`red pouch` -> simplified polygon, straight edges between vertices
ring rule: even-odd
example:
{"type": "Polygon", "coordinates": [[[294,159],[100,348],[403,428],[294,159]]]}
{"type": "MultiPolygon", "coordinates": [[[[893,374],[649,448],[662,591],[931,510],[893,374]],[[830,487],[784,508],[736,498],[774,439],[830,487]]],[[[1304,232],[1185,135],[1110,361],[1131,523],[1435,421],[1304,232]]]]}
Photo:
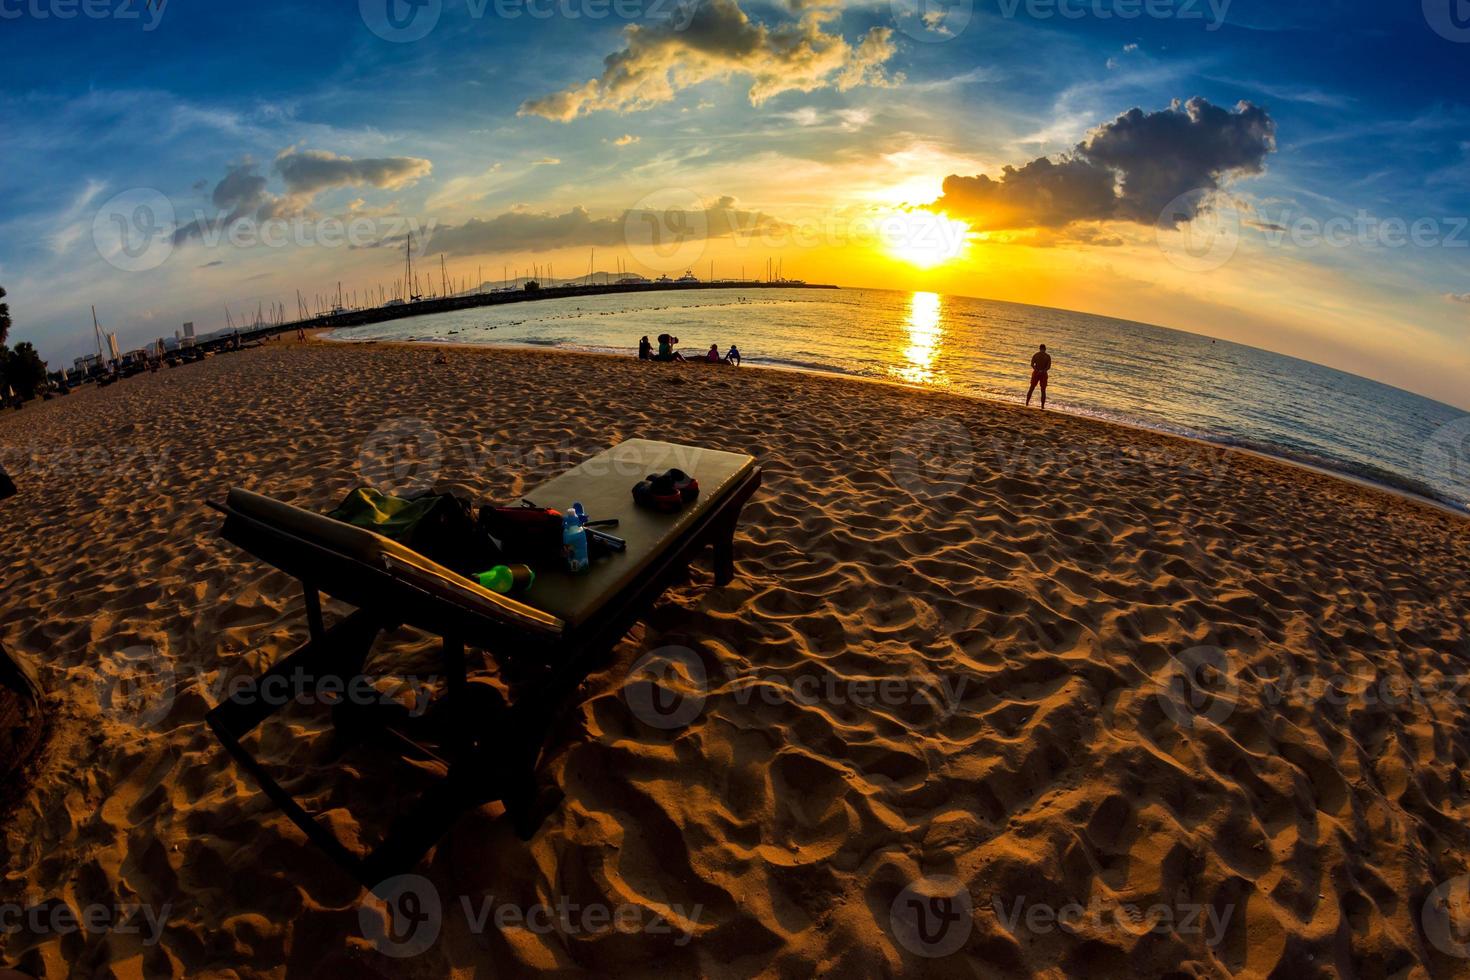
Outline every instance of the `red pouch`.
{"type": "Polygon", "coordinates": [[[535,566],[553,565],[561,560],[563,518],[561,513],[555,509],[528,507],[497,507],[481,506],[479,513],[480,528],[492,537],[507,562],[520,562],[535,566]]]}

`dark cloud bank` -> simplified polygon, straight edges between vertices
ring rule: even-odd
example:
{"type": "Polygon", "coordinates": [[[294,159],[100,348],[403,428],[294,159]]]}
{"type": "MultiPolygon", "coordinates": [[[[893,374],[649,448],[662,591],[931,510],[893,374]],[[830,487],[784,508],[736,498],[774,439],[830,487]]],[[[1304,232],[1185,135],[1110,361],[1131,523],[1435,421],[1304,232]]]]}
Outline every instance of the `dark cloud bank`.
{"type": "Polygon", "coordinates": [[[430,174],[433,165],[426,159],[406,157],[353,159],[318,150],[298,150],[292,147],[277,156],[273,167],[285,183],[286,193],[278,196],[267,189],[268,179],[259,173],[256,162],[247,160],[232,167],[213,189],[210,200],[218,213],[213,217],[199,217],[178,227],[172,236],[176,245],[228,228],[237,222],[248,219],[262,222],[280,218],[290,218],[304,213],[318,193],[337,187],[369,185],[390,190],[408,185],[430,174]]]}
{"type": "Polygon", "coordinates": [[[1065,227],[1075,222],[1120,221],[1174,227],[1192,220],[1209,205],[1210,196],[1234,177],[1262,174],[1266,157],[1275,150],[1275,124],[1265,109],[1243,101],[1232,110],[1218,107],[1199,97],[1153,113],[1135,107],[1093,131],[1085,140],[1059,159],[1038,158],[1020,167],[1007,166],[1000,177],[950,175],[943,184],[943,196],[931,206],[982,231],[1065,227]]]}
{"type": "Polygon", "coordinates": [[[700,210],[661,210],[631,209],[616,217],[594,218],[583,207],[575,207],[562,214],[528,211],[511,211],[486,219],[471,219],[460,225],[436,229],[429,249],[451,255],[468,255],[500,251],[542,251],[571,246],[609,247],[633,244],[648,244],[656,239],[665,244],[697,240],[775,234],[786,226],[765,214],[739,209],[733,198],[726,196],[700,210]]]}

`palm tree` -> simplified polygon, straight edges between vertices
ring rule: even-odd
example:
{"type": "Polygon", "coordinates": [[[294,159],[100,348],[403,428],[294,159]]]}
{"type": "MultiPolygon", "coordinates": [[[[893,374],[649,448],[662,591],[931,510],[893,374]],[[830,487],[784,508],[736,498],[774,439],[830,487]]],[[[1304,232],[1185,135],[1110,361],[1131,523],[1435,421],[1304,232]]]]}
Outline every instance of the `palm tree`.
{"type": "MultiPolygon", "coordinates": [[[[12,321],[9,313],[8,304],[0,302],[0,347],[5,344],[8,332],[12,325],[12,321]]],[[[0,287],[0,300],[5,297],[6,293],[3,287],[0,287]]]]}

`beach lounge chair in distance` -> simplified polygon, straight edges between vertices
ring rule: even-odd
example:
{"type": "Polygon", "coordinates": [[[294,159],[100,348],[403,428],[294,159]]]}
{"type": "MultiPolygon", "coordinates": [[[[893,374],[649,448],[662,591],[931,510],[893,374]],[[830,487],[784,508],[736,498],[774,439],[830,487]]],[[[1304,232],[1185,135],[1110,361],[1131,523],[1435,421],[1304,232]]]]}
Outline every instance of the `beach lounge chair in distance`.
{"type": "Polygon", "coordinates": [[[373,712],[340,700],[332,709],[334,724],[349,737],[378,736],[410,753],[439,762],[446,772],[389,830],[377,847],[363,856],[350,849],[300,805],[241,740],[282,707],[250,692],[234,694],[210,710],[206,719],[226,749],[305,835],[368,888],[412,869],[464,810],[500,799],[522,839],[530,839],[541,821],[535,772],[541,751],[557,717],[586,675],[708,545],[713,547],[715,582],[723,586],[733,578],[733,538],[742,508],[761,484],[761,470],[749,455],[643,440],[628,440],[525,494],[538,505],[563,507],[578,500],[598,519],[617,518],[627,550],[595,562],[590,572],[578,576],[542,569],[531,592],[521,599],[497,594],[378,534],[239,488],[213,507],[226,515],[220,533],[227,540],[301,581],[310,640],[261,674],[254,691],[266,691],[269,677],[334,678],[343,691],[361,674],[378,632],[405,624],[439,637],[446,692],[436,714],[448,716],[447,735],[433,748],[401,730],[402,712],[373,712]],[[630,488],[647,474],[679,467],[699,480],[701,496],[676,514],[654,513],[634,506],[630,488]],[[465,646],[485,649],[499,664],[537,664],[534,679],[514,688],[510,704],[486,680],[466,676],[465,646]],[[356,610],[329,627],[324,621],[320,599],[323,591],[356,610]]]}

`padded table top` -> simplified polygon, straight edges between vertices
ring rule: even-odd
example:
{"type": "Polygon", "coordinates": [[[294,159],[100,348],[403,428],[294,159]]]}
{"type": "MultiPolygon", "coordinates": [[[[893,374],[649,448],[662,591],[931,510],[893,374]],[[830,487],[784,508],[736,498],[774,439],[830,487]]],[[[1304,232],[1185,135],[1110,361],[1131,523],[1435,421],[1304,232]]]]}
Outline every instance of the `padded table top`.
{"type": "Polygon", "coordinates": [[[641,439],[627,440],[526,493],[523,498],[539,506],[565,511],[575,502],[581,502],[590,520],[619,519],[618,527],[601,529],[626,540],[628,550],[594,559],[588,572],[575,575],[562,571],[537,569],[537,580],[529,592],[516,596],[521,602],[554,615],[572,626],[582,623],[653,564],[658,555],[714,506],[756,467],[754,458],[748,455],[641,439]],[[698,500],[669,515],[634,505],[631,487],[648,476],[672,468],[683,470],[700,483],[698,500]]]}

